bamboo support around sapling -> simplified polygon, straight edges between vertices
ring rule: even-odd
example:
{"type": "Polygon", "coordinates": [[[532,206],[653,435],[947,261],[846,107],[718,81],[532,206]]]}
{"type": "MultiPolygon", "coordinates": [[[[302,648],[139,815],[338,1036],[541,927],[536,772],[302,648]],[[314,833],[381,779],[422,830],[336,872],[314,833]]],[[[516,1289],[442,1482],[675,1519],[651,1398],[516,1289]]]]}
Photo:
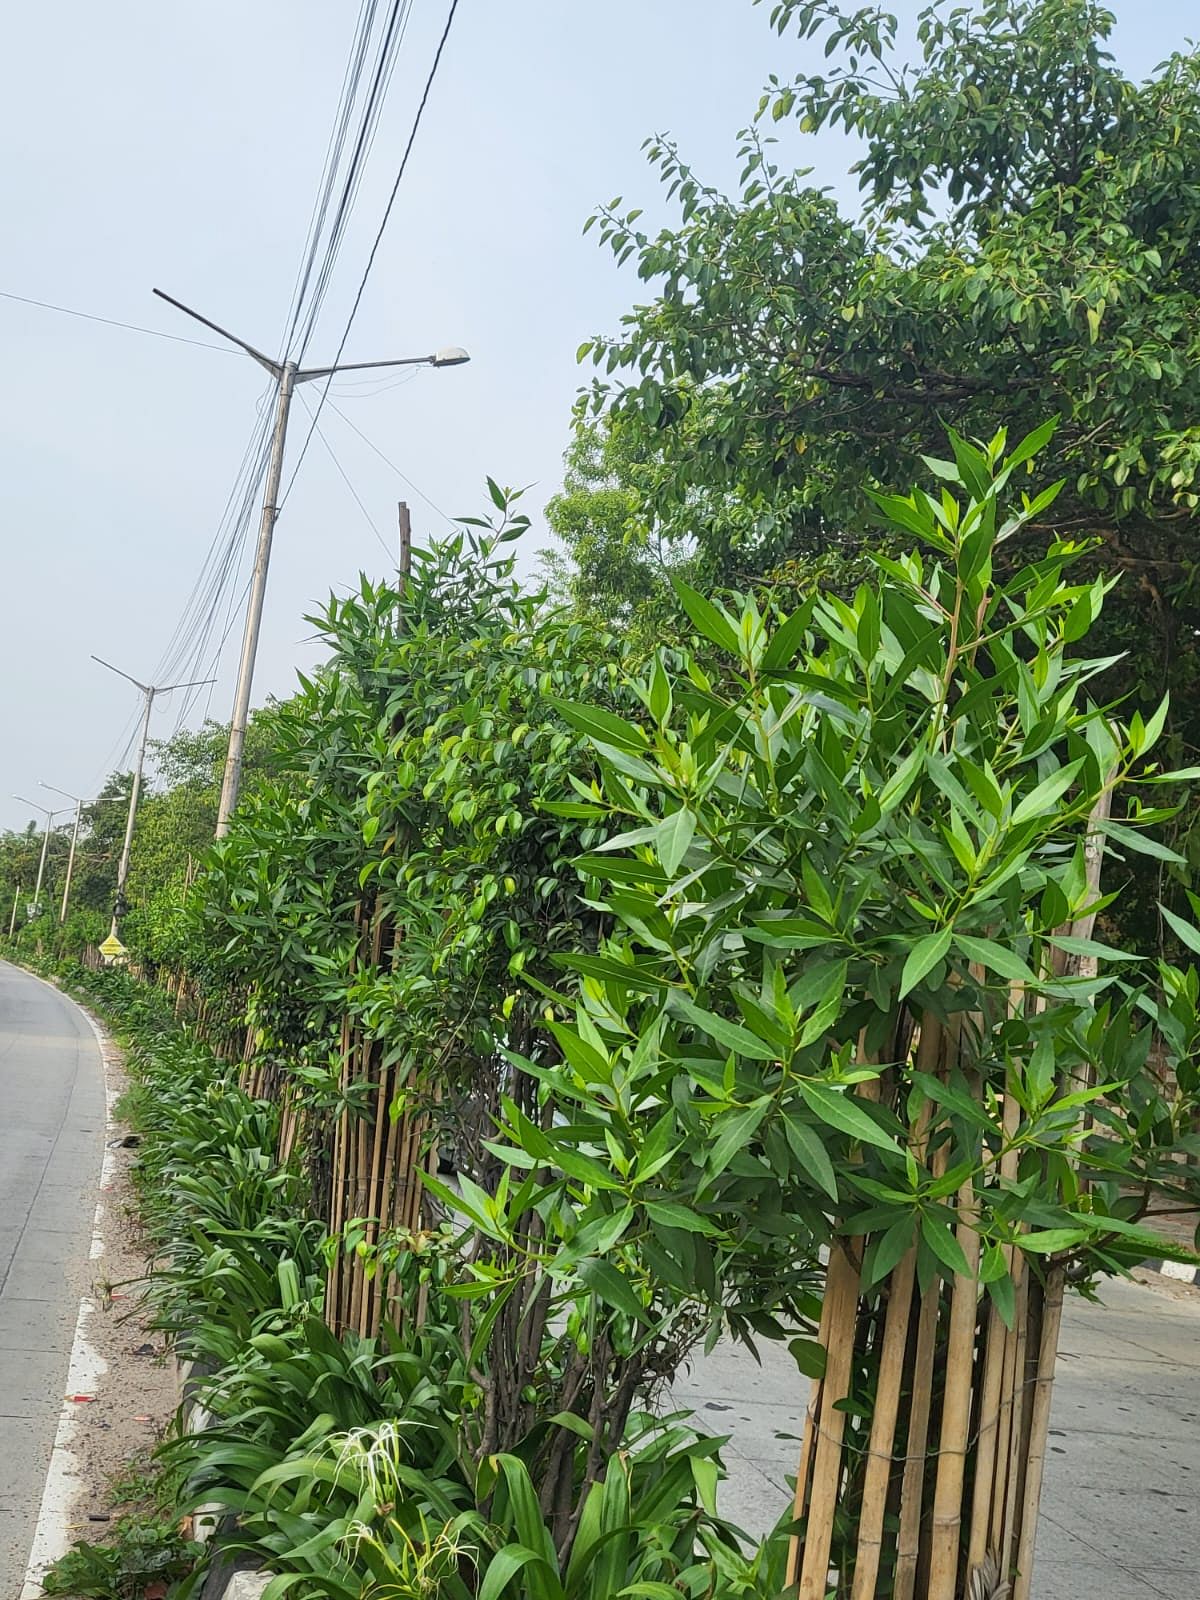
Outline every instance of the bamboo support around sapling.
{"type": "Polygon", "coordinates": [[[1048,1438],[1054,1374],[1061,1324],[1066,1269],[1056,1265],[1049,1271],[1042,1306],[1042,1318],[1036,1376],[1033,1386],[1019,1539],[1016,1558],[1017,1574],[1013,1583],[1012,1600],[1030,1600],[1038,1512],[1048,1438]]]}
{"type": "Polygon", "coordinates": [[[892,1468],[895,1435],[908,1342],[916,1262],[916,1246],[910,1248],[892,1273],[877,1375],[867,1466],[863,1486],[851,1600],[874,1600],[883,1546],[883,1535],[892,1468]]]}

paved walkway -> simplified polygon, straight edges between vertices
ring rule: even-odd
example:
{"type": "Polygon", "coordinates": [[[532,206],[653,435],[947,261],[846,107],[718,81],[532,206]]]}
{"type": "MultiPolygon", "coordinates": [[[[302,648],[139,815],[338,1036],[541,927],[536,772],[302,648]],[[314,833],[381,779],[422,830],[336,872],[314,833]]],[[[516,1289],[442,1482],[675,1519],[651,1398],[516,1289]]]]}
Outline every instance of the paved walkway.
{"type": "Polygon", "coordinates": [[[81,1290],[85,1286],[105,1125],[104,1079],[100,1054],[86,1019],[68,999],[13,966],[0,961],[0,1600],[8,1600],[20,1592],[62,1401],[81,1290]]]}
{"type": "MultiPolygon", "coordinates": [[[[1057,1377],[1033,1587],[1034,1600],[1195,1600],[1200,1593],[1200,1290],[1112,1282],[1104,1288],[1101,1307],[1072,1299],[1067,1304],[1057,1377]]],[[[720,1497],[726,1513],[749,1531],[760,1533],[772,1525],[788,1501],[787,1478],[796,1468],[807,1393],[785,1350],[763,1345],[761,1367],[744,1351],[720,1347],[674,1387],[679,1404],[694,1407],[699,1425],[732,1436],[724,1454],[730,1475],[720,1497]]]]}

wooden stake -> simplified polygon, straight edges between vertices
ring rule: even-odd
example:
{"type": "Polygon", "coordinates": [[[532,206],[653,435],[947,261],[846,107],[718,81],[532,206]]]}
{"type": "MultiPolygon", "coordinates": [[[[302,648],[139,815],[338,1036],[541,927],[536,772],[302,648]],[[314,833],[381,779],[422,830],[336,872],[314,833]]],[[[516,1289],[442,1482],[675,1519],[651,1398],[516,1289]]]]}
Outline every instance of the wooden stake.
{"type": "Polygon", "coordinates": [[[936,1280],[922,1296],[912,1367],[912,1387],[897,1546],[897,1559],[894,1586],[894,1600],[914,1600],[920,1545],[920,1533],[927,1458],[928,1431],[932,1402],[933,1370],[940,1305],[940,1282],[936,1280]]]}
{"type": "Polygon", "coordinates": [[[1049,1271],[1043,1303],[1036,1377],[1033,1389],[1019,1540],[1017,1551],[1017,1575],[1013,1583],[1012,1600],[1029,1600],[1032,1577],[1037,1521],[1049,1427],[1054,1375],[1060,1333],[1065,1279],[1065,1269],[1057,1266],[1049,1271]]]}
{"type": "MultiPolygon", "coordinates": [[[[989,1309],[986,1357],[982,1382],[971,1523],[968,1550],[968,1574],[972,1573],[998,1545],[1002,1526],[1002,1512],[997,1515],[996,1506],[1003,1507],[1005,1501],[1014,1380],[1013,1366],[1015,1330],[1009,1331],[994,1304],[989,1309]]],[[[1011,1144],[1019,1129],[1020,1107],[1009,1082],[1006,1086],[1002,1122],[1002,1134],[1006,1147],[999,1158],[1001,1179],[1014,1182],[1018,1174],[1019,1154],[1011,1144]]],[[[1002,1248],[1007,1272],[1013,1273],[1014,1251],[1010,1244],[1002,1248]]],[[[1010,990],[1010,1010],[1018,1002],[1018,990],[1010,990]]]]}
{"type": "MultiPolygon", "coordinates": [[[[827,1276],[826,1297],[834,1300],[829,1320],[826,1373],[815,1401],[817,1434],[812,1489],[802,1550],[798,1600],[826,1600],[834,1518],[842,1474],[842,1442],[846,1413],[834,1407],[849,1395],[854,1349],[854,1334],[858,1302],[859,1268],[851,1262],[841,1241],[834,1243],[827,1276]]],[[[793,1548],[791,1566],[799,1553],[793,1548]]]]}
{"type": "MultiPolygon", "coordinates": [[[[805,1409],[800,1458],[797,1471],[793,1507],[793,1521],[798,1523],[805,1513],[817,1435],[817,1421],[823,1380],[811,1383],[808,1404],[805,1409]]],[[[817,1336],[819,1345],[828,1352],[830,1341],[830,1333],[835,1306],[828,1290],[823,1298],[817,1336]]],[[[794,1532],[790,1539],[785,1583],[788,1588],[798,1582],[801,1541],[798,1533],[794,1532]]]]}
{"type": "Polygon", "coordinates": [[[907,1350],[917,1252],[914,1245],[892,1272],[877,1378],[867,1466],[863,1486],[851,1600],[874,1600],[883,1545],[884,1523],[892,1470],[895,1433],[907,1350]]]}
{"type": "Polygon", "coordinates": [[[1014,1261],[1015,1307],[1011,1357],[1012,1392],[1007,1475],[1002,1527],[998,1552],[1001,1578],[1011,1573],[1019,1494],[1023,1477],[1023,1456],[1025,1397],[1025,1360],[1030,1304],[1029,1275],[1024,1256],[1018,1253],[1014,1261]]]}
{"type": "Polygon", "coordinates": [[[968,1262],[969,1275],[956,1275],[953,1289],[933,1513],[930,1576],[927,1600],[955,1600],[959,1567],[963,1491],[971,1417],[978,1304],[979,1235],[975,1230],[975,1201],[973,1180],[969,1179],[959,1190],[957,1240],[968,1262]]]}

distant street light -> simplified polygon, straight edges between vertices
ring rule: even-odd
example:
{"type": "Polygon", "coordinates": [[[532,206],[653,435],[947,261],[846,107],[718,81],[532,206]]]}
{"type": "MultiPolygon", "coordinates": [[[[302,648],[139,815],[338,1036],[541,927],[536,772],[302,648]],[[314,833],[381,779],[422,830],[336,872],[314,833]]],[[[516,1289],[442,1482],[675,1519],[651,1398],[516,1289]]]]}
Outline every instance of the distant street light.
{"type": "Polygon", "coordinates": [[[46,860],[49,838],[54,816],[64,813],[67,808],[48,808],[18,795],[12,797],[42,813],[46,819],[33,902],[35,917],[40,907],[40,896],[46,860]]]}

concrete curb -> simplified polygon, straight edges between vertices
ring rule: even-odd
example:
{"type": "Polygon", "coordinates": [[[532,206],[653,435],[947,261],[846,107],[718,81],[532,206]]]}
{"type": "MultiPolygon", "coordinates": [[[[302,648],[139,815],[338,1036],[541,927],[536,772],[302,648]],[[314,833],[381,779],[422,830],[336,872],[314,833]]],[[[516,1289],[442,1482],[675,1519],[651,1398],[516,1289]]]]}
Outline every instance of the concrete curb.
{"type": "Polygon", "coordinates": [[[1200,1285],[1200,1266],[1192,1264],[1153,1258],[1140,1263],[1143,1270],[1155,1273],[1171,1280],[1189,1285],[1200,1285]]]}

